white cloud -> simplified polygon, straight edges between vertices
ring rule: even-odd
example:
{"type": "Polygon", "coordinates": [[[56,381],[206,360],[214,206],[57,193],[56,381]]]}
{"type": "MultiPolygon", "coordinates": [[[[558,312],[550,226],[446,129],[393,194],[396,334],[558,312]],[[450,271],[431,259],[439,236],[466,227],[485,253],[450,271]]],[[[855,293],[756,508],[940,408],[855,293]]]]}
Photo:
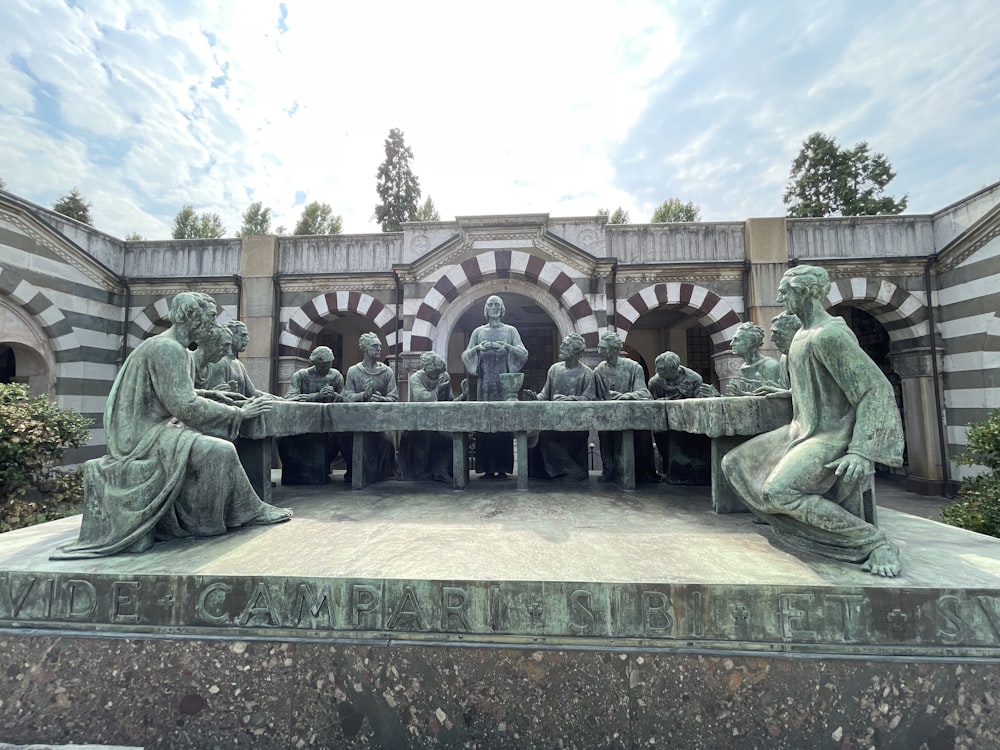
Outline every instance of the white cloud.
{"type": "Polygon", "coordinates": [[[0,173],[12,191],[47,204],[76,184],[91,202],[97,227],[120,236],[134,230],[151,237],[165,237],[181,204],[219,213],[231,233],[251,199],[272,207],[275,225],[294,226],[301,210],[295,195],[329,203],[350,232],[374,231],[375,175],[389,128],[399,127],[415,154],[413,170],[444,216],[513,212],[584,214],[621,205],[641,222],[670,194],[700,203],[706,220],[784,213],[780,198],[797,145],[813,129],[832,133],[844,144],[865,138],[897,164],[898,183],[924,211],[941,206],[986,182],[985,165],[995,165],[997,122],[995,30],[998,13],[990,3],[896,3],[859,15],[855,6],[746,6],[726,0],[689,6],[652,2],[510,2],[498,7],[462,2],[318,3],[290,0],[282,34],[276,3],[103,2],[82,11],[53,0],[10,0],[0,5],[5,50],[0,69],[0,173]],[[22,61],[56,98],[37,110],[34,97],[47,97],[14,61],[22,61]],[[920,162],[937,164],[934,175],[919,173],[920,162]]]}

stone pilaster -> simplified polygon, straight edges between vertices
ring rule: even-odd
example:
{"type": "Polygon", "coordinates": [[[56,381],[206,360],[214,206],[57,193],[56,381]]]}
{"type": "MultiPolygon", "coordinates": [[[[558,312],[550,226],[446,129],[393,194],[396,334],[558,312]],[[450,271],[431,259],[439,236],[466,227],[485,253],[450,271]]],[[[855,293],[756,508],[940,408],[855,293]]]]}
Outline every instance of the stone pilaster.
{"type": "Polygon", "coordinates": [[[249,336],[249,345],[240,357],[254,383],[260,390],[269,391],[275,386],[276,375],[273,371],[275,337],[274,328],[280,311],[276,308],[273,281],[278,265],[278,241],[275,235],[256,235],[243,238],[241,262],[242,289],[240,319],[247,325],[249,336]]]}
{"type": "Polygon", "coordinates": [[[770,343],[770,320],[784,310],[776,301],[778,285],[783,274],[788,268],[788,250],[786,222],[784,218],[747,219],[744,230],[746,258],[750,263],[747,291],[745,319],[755,322],[766,331],[765,341],[760,353],[777,359],[781,355],[770,343]]]}
{"type": "MultiPolygon", "coordinates": [[[[944,494],[945,475],[941,451],[940,431],[943,417],[936,411],[931,351],[928,346],[891,354],[890,358],[894,370],[901,378],[908,473],[906,484],[911,491],[923,494],[944,494]]],[[[939,350],[938,355],[938,372],[943,364],[939,350]]]]}

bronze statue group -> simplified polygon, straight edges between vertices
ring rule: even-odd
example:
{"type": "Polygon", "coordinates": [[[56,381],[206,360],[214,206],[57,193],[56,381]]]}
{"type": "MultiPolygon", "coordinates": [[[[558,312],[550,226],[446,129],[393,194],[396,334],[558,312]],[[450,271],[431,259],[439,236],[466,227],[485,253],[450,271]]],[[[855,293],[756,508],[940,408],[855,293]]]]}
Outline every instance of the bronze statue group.
{"type": "MultiPolygon", "coordinates": [[[[79,539],[59,549],[55,558],[90,557],[148,550],[155,541],[188,536],[214,536],[236,527],[287,522],[293,511],[265,504],[251,487],[232,443],[242,422],[267,413],[276,397],[256,389],[237,356],[248,344],[247,326],[235,321],[219,326],[215,301],[201,293],[181,293],[174,298],[169,311],[172,328],[141,343],[126,360],[111,389],[105,415],[109,454],[85,464],[85,508],[79,539]]],[[[850,510],[849,499],[873,471],[874,462],[898,466],[902,463],[903,433],[891,386],[842,319],[830,316],[823,305],[831,285],[825,269],[799,265],[783,275],[777,300],[786,310],[771,321],[772,340],[782,359],[763,357],[764,330],[750,321],[737,326],[731,349],[745,360],[738,381],[729,387],[728,396],[792,399],[793,417],[790,424],[751,439],[728,452],[721,467],[752,513],[790,547],[854,563],[879,576],[899,574],[899,551],[880,529],[850,510]]],[[[647,384],[642,365],[622,355],[623,341],[614,330],[599,336],[599,363],[593,370],[581,361],[586,346],[580,333],[566,335],[541,390],[522,389],[520,399],[543,401],[618,401],[705,398],[720,395],[669,351],[655,358],[656,373],[647,384]]],[[[362,361],[349,367],[345,378],[333,367],[334,353],[322,345],[311,352],[311,366],[294,373],[285,399],[317,403],[397,401],[396,372],[381,361],[382,347],[378,336],[368,332],[359,339],[362,361]]],[[[484,306],[485,323],[474,330],[461,357],[467,373],[475,377],[475,400],[500,401],[517,397],[511,374],[520,373],[530,356],[514,326],[502,322],[506,310],[501,297],[490,296],[484,306]]],[[[376,477],[451,481],[451,441],[442,433],[402,433],[398,459],[392,435],[384,434],[369,449],[376,477]]],[[[532,441],[527,470],[532,477],[576,481],[588,480],[588,432],[540,432],[532,441]]],[[[467,380],[456,397],[443,356],[425,351],[408,383],[411,402],[468,400],[467,380]]],[[[515,470],[511,433],[476,433],[475,468],[485,479],[502,480],[515,470]]],[[[622,433],[597,426],[602,464],[600,482],[612,481],[622,433]]],[[[321,435],[326,474],[338,452],[344,457],[350,479],[353,456],[351,432],[321,435]]],[[[635,441],[637,479],[660,480],[653,466],[652,441],[648,435],[635,441]]],[[[286,438],[279,449],[286,466],[294,464],[297,438],[286,438]]],[[[669,449],[663,435],[655,439],[666,463],[669,449]]]]}

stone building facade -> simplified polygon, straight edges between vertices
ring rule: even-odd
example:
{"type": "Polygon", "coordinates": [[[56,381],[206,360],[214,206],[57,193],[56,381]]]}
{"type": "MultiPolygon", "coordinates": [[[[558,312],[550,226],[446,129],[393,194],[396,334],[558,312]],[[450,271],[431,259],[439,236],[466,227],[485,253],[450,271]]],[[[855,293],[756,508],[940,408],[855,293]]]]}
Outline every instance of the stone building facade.
{"type": "Polygon", "coordinates": [[[614,327],[625,340],[627,352],[651,372],[654,356],[670,348],[685,362],[723,390],[739,368],[729,344],[737,324],[750,319],[768,329],[780,276],[791,264],[808,263],[826,266],[833,281],[828,306],[851,323],[862,342],[895,383],[905,423],[908,448],[906,479],[917,491],[938,492],[970,471],[953,463],[965,443],[965,427],[1000,407],[1000,325],[995,314],[1000,296],[1000,182],[933,214],[886,217],[799,219],[772,218],[688,224],[608,225],[599,217],[557,218],[545,214],[458,217],[454,221],[406,224],[399,233],[297,237],[258,236],[239,239],[124,242],[3,191],[0,196],[0,380],[17,379],[94,419],[91,442],[70,457],[75,462],[104,454],[103,407],[118,366],[139,341],[164,329],[169,299],[182,290],[204,291],[218,300],[221,320],[239,318],[248,324],[252,343],[242,358],[258,388],[282,394],[294,370],[305,365],[314,345],[331,345],[342,371],[359,359],[358,334],[378,332],[402,389],[421,352],[432,349],[446,357],[454,379],[463,377],[459,357],[490,293],[501,295],[531,354],[524,385],[538,388],[564,334],[582,333],[593,364],[600,331],[614,327]]]}

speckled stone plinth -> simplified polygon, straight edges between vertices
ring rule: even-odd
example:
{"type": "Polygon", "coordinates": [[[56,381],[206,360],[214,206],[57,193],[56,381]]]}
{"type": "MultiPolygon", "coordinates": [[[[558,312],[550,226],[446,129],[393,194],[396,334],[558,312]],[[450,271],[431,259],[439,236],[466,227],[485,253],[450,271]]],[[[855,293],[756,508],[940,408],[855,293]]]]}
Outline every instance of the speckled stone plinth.
{"type": "Polygon", "coordinates": [[[888,748],[994,747],[1000,742],[1000,542],[883,508],[881,524],[902,549],[903,576],[879,580],[854,567],[780,548],[747,514],[715,514],[707,490],[650,485],[630,494],[606,485],[531,482],[527,493],[511,482],[475,480],[464,493],[430,483],[382,482],[360,493],[337,481],[325,486],[275,489],[276,500],[297,512],[290,524],[234,531],[222,538],[172,541],[143,554],[86,561],[50,561],[47,555],[74,535],[79,520],[68,519],[0,536],[0,742],[98,743],[156,747],[350,748],[479,747],[888,748]]]}

